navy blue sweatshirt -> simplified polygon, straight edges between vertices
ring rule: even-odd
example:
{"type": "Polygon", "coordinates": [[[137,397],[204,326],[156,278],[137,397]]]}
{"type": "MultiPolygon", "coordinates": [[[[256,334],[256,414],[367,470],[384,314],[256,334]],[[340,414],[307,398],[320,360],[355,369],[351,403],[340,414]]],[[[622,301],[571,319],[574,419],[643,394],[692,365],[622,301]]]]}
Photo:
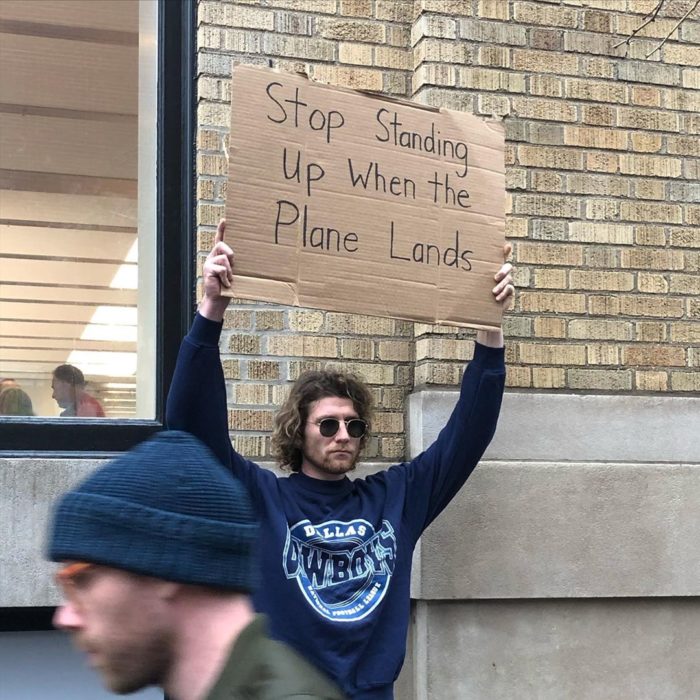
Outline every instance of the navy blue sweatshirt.
{"type": "Polygon", "coordinates": [[[416,458],[363,479],[318,480],[297,472],[282,478],[237,454],[229,440],[225,385],[218,348],[221,325],[197,315],[190,332],[182,343],[167,405],[168,428],[188,431],[204,441],[248,488],[258,509],[261,522],[260,553],[263,583],[253,597],[255,608],[269,617],[271,636],[289,644],[328,675],[354,700],[385,700],[393,698],[393,685],[404,659],[410,608],[410,578],[413,550],[420,535],[454,497],[480,459],[494,433],[501,404],[505,374],[503,349],[493,349],[477,344],[474,355],[465,372],[458,401],[452,415],[434,443],[416,458]]]}

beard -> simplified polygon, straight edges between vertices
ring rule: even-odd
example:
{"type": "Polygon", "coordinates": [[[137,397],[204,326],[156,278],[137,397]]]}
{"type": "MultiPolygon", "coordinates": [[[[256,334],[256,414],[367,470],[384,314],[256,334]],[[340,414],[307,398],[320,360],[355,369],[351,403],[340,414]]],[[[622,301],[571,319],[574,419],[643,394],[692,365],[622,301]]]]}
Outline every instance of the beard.
{"type": "Polygon", "coordinates": [[[347,456],[336,453],[331,453],[326,455],[322,461],[317,461],[307,455],[305,457],[308,462],[319,471],[329,475],[335,476],[345,474],[355,469],[358,461],[358,455],[352,456],[347,452],[347,456]]]}

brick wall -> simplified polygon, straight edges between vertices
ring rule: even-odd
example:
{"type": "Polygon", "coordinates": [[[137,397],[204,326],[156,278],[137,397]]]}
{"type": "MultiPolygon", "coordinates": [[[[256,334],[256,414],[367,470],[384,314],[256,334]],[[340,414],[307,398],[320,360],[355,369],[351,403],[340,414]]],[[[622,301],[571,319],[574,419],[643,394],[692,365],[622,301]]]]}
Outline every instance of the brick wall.
{"type": "MultiPolygon", "coordinates": [[[[669,0],[662,14],[627,45],[614,47],[637,27],[657,0],[414,0],[199,0],[198,250],[207,251],[224,208],[231,60],[306,72],[314,79],[338,85],[381,91],[427,103],[505,118],[507,141],[508,237],[513,243],[519,291],[516,306],[504,321],[508,339],[509,387],[602,392],[697,392],[700,381],[700,8],[649,58],[693,1],[669,0]]],[[[473,343],[472,331],[309,310],[290,309],[240,302],[227,313],[224,343],[227,377],[231,378],[232,424],[237,447],[251,457],[266,457],[271,414],[292,380],[303,367],[333,364],[357,371],[368,380],[379,403],[378,436],[370,446],[368,457],[391,460],[404,454],[403,399],[415,384],[456,385],[473,343]]]]}

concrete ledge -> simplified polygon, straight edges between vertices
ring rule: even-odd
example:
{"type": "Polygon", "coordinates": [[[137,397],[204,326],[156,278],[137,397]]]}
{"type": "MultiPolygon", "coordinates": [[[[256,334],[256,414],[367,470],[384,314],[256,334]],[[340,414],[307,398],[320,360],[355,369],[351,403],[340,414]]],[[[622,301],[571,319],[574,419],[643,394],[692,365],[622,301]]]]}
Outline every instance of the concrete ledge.
{"type": "MultiPolygon", "coordinates": [[[[456,603],[417,603],[416,628],[426,632],[414,635],[414,668],[405,668],[405,675],[413,674],[413,692],[397,694],[397,700],[417,699],[504,700],[523,699],[552,700],[600,700],[604,698],[627,700],[695,700],[698,696],[698,659],[700,655],[700,601],[696,599],[489,602],[479,601],[456,603]]],[[[411,687],[404,677],[398,688],[411,687]]]]}
{"type": "Polygon", "coordinates": [[[101,463],[97,460],[66,460],[10,459],[0,461],[0,606],[15,607],[56,605],[61,598],[54,586],[52,574],[56,566],[44,560],[46,543],[47,523],[51,505],[56,497],[77,483],[101,463]]]}
{"type": "MultiPolygon", "coordinates": [[[[485,456],[492,460],[549,461],[700,462],[700,397],[550,394],[506,392],[497,432],[485,456]]],[[[416,455],[431,444],[447,420],[457,398],[457,391],[428,391],[416,392],[409,397],[409,442],[411,455],[416,455]]]]}
{"type": "Polygon", "coordinates": [[[575,463],[571,464],[482,462],[450,505],[424,535],[414,561],[412,597],[426,599],[688,596],[700,595],[700,465],[575,463]]]}

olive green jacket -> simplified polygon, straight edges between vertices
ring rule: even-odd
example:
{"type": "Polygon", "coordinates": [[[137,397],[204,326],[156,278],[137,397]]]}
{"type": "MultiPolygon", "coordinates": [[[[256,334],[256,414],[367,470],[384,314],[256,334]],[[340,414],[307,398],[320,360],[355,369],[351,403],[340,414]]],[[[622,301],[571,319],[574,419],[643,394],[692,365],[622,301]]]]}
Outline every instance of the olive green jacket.
{"type": "Polygon", "coordinates": [[[267,637],[265,616],[257,615],[254,621],[243,630],[235,642],[228,660],[220,676],[205,700],[347,700],[334,684],[289,647],[267,637]]]}

